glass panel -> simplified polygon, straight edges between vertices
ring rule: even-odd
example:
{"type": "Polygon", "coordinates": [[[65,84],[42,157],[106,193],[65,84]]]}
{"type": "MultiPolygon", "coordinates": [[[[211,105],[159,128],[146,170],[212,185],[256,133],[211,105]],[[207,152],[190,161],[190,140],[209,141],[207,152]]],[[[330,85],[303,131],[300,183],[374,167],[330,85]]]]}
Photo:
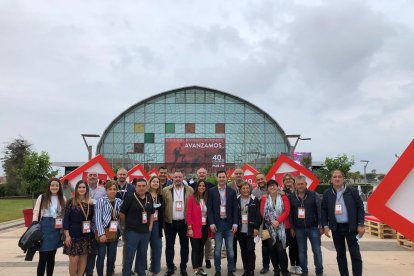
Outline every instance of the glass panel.
{"type": "Polygon", "coordinates": [[[196,109],[197,105],[195,104],[187,104],[185,108],[185,112],[188,113],[195,113],[196,111],[196,109]]]}
{"type": "Polygon", "coordinates": [[[145,126],[145,131],[149,133],[153,133],[155,129],[155,125],[151,123],[147,123],[145,126]]]}
{"type": "Polygon", "coordinates": [[[144,144],[142,143],[135,143],[134,146],[134,153],[144,153],[144,144]]]}
{"type": "Polygon", "coordinates": [[[175,124],[173,123],[166,123],[165,126],[165,133],[175,133],[175,124]]]}
{"type": "Polygon", "coordinates": [[[135,142],[135,135],[131,133],[126,133],[125,136],[125,143],[131,143],[135,142]]]}
{"type": "Polygon", "coordinates": [[[185,132],[188,133],[195,133],[195,123],[186,123],[185,126],[185,132]]]}
{"type": "Polygon", "coordinates": [[[155,121],[155,114],[153,113],[146,113],[145,116],[145,123],[149,123],[153,124],[155,121]]]}
{"type": "Polygon", "coordinates": [[[185,96],[184,92],[176,92],[176,103],[185,103],[185,96]]]}
{"type": "Polygon", "coordinates": [[[153,112],[158,113],[165,113],[165,104],[156,104],[155,107],[155,111],[153,112]]]}
{"type": "Polygon", "coordinates": [[[243,134],[244,132],[244,125],[242,124],[230,124],[226,123],[226,133],[230,133],[243,134]]]}
{"type": "Polygon", "coordinates": [[[114,133],[114,143],[123,143],[124,141],[124,133],[114,133]]]}
{"type": "Polygon", "coordinates": [[[171,94],[166,95],[165,103],[166,102],[168,104],[175,103],[175,94],[173,93],[171,94]]]}
{"type": "Polygon", "coordinates": [[[124,128],[123,121],[120,121],[116,123],[113,129],[114,129],[114,132],[123,132],[124,130],[124,128]]]}
{"type": "MultiPolygon", "coordinates": [[[[209,92],[212,94],[214,94],[215,102],[216,103],[224,103],[224,95],[220,94],[216,94],[213,92],[209,92]]],[[[206,95],[207,97],[207,94],[206,95]]]]}
{"type": "Polygon", "coordinates": [[[187,104],[194,103],[195,103],[195,94],[194,92],[186,91],[186,102],[187,104]]]}
{"type": "Polygon", "coordinates": [[[144,133],[145,129],[145,124],[143,123],[135,123],[134,126],[134,132],[137,133],[144,133]]]}
{"type": "Polygon", "coordinates": [[[165,124],[154,124],[154,132],[157,133],[165,133],[165,124]]]}
{"type": "Polygon", "coordinates": [[[199,124],[201,124],[205,122],[205,118],[206,114],[201,113],[197,113],[196,115],[195,113],[195,120],[193,120],[199,124]]]}
{"type": "Polygon", "coordinates": [[[144,136],[144,143],[154,143],[154,133],[145,133],[144,136]]]}
{"type": "Polygon", "coordinates": [[[176,124],[175,127],[175,133],[185,133],[185,124],[176,124]]]}
{"type": "Polygon", "coordinates": [[[135,113],[135,122],[144,122],[144,113],[135,113]]]}
{"type": "Polygon", "coordinates": [[[103,153],[105,154],[114,152],[113,151],[113,144],[105,143],[103,146],[103,153]]]}
{"type": "Polygon", "coordinates": [[[225,114],[225,119],[226,123],[241,124],[244,122],[244,114],[239,114],[236,113],[232,114],[225,114]]]}
{"type": "Polygon", "coordinates": [[[216,123],[215,128],[215,133],[225,133],[225,124],[223,123],[216,123]]]}
{"type": "Polygon", "coordinates": [[[204,91],[198,90],[196,92],[195,99],[196,103],[204,103],[205,101],[205,95],[204,91]]]}
{"type": "Polygon", "coordinates": [[[125,122],[128,122],[133,123],[135,119],[135,117],[134,119],[135,113],[133,112],[129,112],[129,113],[125,115],[125,122]]]}
{"type": "Polygon", "coordinates": [[[145,113],[145,107],[144,105],[140,105],[134,109],[134,112],[137,113],[145,113]]]}
{"type": "Polygon", "coordinates": [[[113,132],[111,131],[112,132],[108,132],[105,137],[104,142],[105,143],[113,143],[113,132]]]}

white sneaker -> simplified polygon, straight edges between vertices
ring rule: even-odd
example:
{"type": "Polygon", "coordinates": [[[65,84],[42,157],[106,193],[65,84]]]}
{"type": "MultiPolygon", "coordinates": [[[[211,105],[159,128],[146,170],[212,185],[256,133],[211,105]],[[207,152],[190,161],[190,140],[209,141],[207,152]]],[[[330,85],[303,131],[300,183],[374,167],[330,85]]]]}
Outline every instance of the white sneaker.
{"type": "Polygon", "coordinates": [[[291,266],[290,271],[290,273],[295,274],[296,274],[296,266],[291,266]]]}
{"type": "Polygon", "coordinates": [[[296,273],[297,275],[301,275],[302,273],[301,267],[300,266],[296,266],[296,273]]]}

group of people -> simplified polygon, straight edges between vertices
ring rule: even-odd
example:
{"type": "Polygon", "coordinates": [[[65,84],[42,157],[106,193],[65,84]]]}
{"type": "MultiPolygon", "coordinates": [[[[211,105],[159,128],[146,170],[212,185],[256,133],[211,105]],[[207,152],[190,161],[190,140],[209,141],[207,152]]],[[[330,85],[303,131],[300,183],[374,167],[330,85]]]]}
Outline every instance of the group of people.
{"type": "Polygon", "coordinates": [[[142,178],[135,180],[135,186],[126,182],[127,172],[123,167],[117,171],[117,181],[107,181],[104,187],[98,185],[98,173],[88,172],[87,181],[79,180],[76,184],[73,198],[68,199],[63,194],[64,189],[58,178],[51,179],[47,191],[37,199],[33,220],[40,222],[44,238],[39,252],[38,275],[53,275],[56,250],[63,245],[63,253],[69,256],[69,275],[93,275],[94,269],[100,275],[113,275],[117,258],[122,258],[122,275],[146,275],[146,270],[157,276],[161,270],[162,238],[165,234],[166,276],[170,276],[178,272],[183,276],[188,276],[189,244],[191,244],[191,260],[194,276],[207,275],[203,268],[203,259],[207,268],[211,267],[211,252],[214,251],[214,262],[215,276],[221,276],[221,260],[224,253],[227,257],[227,275],[235,275],[237,259],[237,243],[240,248],[244,276],[254,275],[256,264],[255,246],[261,239],[263,262],[260,274],[268,273],[271,261],[275,275],[289,275],[288,264],[290,258],[291,274],[308,275],[307,258],[307,242],[309,238],[313,253],[316,275],[323,275],[323,266],[321,248],[321,234],[330,237],[331,230],[337,254],[338,267],[341,275],[348,275],[345,239],[351,256],[353,275],[362,275],[362,262],[358,242],[364,233],[364,211],[363,204],[356,190],[345,185],[343,172],[337,170],[332,172],[332,187],[325,192],[322,201],[317,193],[307,189],[306,177],[300,176],[294,177],[289,173],[283,176],[283,191],[276,180],[268,180],[260,173],[256,175],[257,186],[254,190],[248,182],[243,181],[243,171],[237,168],[234,173],[235,180],[230,183],[225,171],[217,171],[217,186],[206,181],[207,171],[203,168],[197,169],[197,180],[192,185],[184,184],[184,172],[174,171],[171,184],[167,183],[168,170],[161,166],[157,176],[152,176],[148,182],[142,178]],[[180,263],[178,268],[174,263],[175,243],[177,234],[180,242],[180,263]],[[119,240],[123,243],[122,256],[116,256],[119,240]],[[150,248],[150,262],[146,263],[148,248],[150,248]],[[289,247],[289,260],[286,249],[289,247]]]}

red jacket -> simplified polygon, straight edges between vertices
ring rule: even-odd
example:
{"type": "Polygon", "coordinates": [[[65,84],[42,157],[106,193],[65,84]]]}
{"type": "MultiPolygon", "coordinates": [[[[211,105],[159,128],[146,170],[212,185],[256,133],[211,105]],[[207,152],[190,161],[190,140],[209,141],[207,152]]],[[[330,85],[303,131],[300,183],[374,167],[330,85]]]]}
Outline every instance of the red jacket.
{"type": "Polygon", "coordinates": [[[202,230],[201,232],[202,226],[202,215],[201,208],[200,204],[196,203],[193,195],[189,195],[186,208],[186,219],[187,225],[192,225],[193,233],[193,238],[198,238],[198,239],[202,237],[202,230]]]}
{"type": "MultiPolygon", "coordinates": [[[[282,198],[284,206],[284,210],[277,220],[279,223],[284,222],[285,228],[286,229],[290,229],[290,223],[289,219],[290,209],[290,202],[287,196],[288,195],[281,195],[282,198]]],[[[260,212],[263,218],[264,218],[264,207],[267,199],[267,195],[263,195],[260,201],[260,212]]]]}

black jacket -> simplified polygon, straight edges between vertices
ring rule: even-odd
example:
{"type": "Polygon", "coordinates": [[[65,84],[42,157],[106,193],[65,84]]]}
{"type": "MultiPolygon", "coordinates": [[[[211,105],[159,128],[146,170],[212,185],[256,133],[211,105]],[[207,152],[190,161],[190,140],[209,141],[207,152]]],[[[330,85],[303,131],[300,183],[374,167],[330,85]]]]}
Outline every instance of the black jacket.
{"type": "Polygon", "coordinates": [[[317,227],[322,226],[321,221],[321,203],[318,193],[317,195],[314,191],[306,190],[305,195],[303,202],[303,206],[305,209],[305,218],[298,218],[298,208],[302,206],[302,200],[294,193],[290,193],[289,197],[291,208],[290,216],[291,228],[304,228],[317,227]]]}
{"type": "MultiPolygon", "coordinates": [[[[247,235],[253,237],[254,235],[253,231],[254,229],[259,230],[262,220],[262,218],[260,212],[260,203],[258,199],[253,195],[251,195],[248,204],[248,228],[247,235]]],[[[238,228],[237,233],[240,233],[242,225],[242,221],[241,212],[242,208],[241,205],[241,196],[239,196],[237,200],[238,206],[238,215],[239,219],[238,224],[238,228]]]]}
{"type": "MultiPolygon", "coordinates": [[[[343,197],[348,214],[349,229],[353,232],[357,231],[357,226],[364,226],[364,220],[365,214],[363,202],[358,193],[357,189],[347,186],[343,194],[343,197]]],[[[328,226],[334,232],[336,228],[335,205],[336,203],[336,190],[332,186],[324,192],[321,208],[321,219],[323,227],[328,226]]]]}
{"type": "MultiPolygon", "coordinates": [[[[217,185],[209,190],[207,191],[209,192],[207,208],[208,220],[208,224],[210,227],[213,223],[218,228],[221,220],[220,217],[220,210],[221,200],[217,185]]],[[[227,186],[226,187],[226,221],[229,228],[231,229],[233,224],[238,225],[238,215],[237,198],[235,190],[227,186]]]]}

